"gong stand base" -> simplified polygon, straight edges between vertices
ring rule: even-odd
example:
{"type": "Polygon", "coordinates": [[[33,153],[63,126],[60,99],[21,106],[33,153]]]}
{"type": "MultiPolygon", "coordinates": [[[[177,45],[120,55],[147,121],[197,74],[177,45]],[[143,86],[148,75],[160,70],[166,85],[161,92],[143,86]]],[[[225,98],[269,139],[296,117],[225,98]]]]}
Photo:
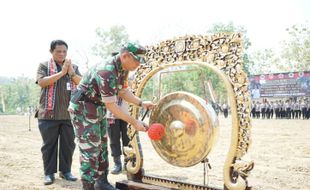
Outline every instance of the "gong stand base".
{"type": "Polygon", "coordinates": [[[122,180],[124,181],[116,182],[116,188],[122,190],[177,190],[173,188],[162,187],[162,186],[153,185],[142,183],[126,180],[122,180]]]}
{"type": "Polygon", "coordinates": [[[221,188],[211,187],[187,183],[161,178],[156,177],[152,176],[143,176],[141,181],[124,180],[119,182],[116,182],[116,188],[117,188],[121,190],[184,190],[188,189],[193,190],[222,190],[221,188]]]}

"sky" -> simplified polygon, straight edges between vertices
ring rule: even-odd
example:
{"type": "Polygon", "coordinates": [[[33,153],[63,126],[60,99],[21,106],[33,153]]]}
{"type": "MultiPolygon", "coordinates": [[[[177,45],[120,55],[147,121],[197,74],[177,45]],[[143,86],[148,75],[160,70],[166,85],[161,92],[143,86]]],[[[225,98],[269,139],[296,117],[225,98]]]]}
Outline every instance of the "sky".
{"type": "MultiPolygon", "coordinates": [[[[279,48],[279,42],[285,40],[287,36],[285,29],[295,24],[303,24],[310,21],[310,1],[306,0],[219,0],[215,1],[207,0],[127,0],[29,0],[0,0],[0,76],[13,77],[24,76],[35,78],[39,63],[50,59],[51,55],[49,52],[50,42],[55,39],[63,39],[69,44],[68,58],[82,62],[88,58],[91,64],[99,62],[99,58],[92,55],[91,49],[97,41],[95,30],[99,27],[107,30],[114,25],[124,25],[131,39],[145,45],[157,44],[161,41],[184,35],[203,34],[215,23],[226,23],[233,22],[235,26],[243,26],[247,31],[247,35],[252,43],[252,51],[269,48],[279,48]]],[[[83,65],[80,66],[83,71],[83,65]]]]}

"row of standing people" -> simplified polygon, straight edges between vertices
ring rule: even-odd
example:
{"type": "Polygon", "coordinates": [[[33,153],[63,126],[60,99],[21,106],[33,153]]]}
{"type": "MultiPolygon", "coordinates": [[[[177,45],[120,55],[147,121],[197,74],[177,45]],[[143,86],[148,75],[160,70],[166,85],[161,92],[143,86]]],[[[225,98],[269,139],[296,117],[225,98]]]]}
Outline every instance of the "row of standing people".
{"type": "Polygon", "coordinates": [[[310,117],[310,102],[306,100],[293,101],[291,100],[283,100],[269,101],[265,98],[262,102],[258,101],[254,101],[252,102],[251,111],[251,115],[253,118],[272,119],[274,118],[279,119],[309,119],[310,117]]]}

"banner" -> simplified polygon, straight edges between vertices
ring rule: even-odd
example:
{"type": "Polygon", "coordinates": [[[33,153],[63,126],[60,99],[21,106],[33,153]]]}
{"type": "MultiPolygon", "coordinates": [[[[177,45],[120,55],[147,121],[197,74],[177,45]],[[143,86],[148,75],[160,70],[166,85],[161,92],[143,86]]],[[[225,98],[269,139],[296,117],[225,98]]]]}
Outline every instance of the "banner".
{"type": "Polygon", "coordinates": [[[250,83],[250,88],[252,100],[253,99],[269,97],[295,97],[310,96],[310,72],[292,72],[288,73],[267,74],[259,75],[254,75],[249,77],[250,83]]]}

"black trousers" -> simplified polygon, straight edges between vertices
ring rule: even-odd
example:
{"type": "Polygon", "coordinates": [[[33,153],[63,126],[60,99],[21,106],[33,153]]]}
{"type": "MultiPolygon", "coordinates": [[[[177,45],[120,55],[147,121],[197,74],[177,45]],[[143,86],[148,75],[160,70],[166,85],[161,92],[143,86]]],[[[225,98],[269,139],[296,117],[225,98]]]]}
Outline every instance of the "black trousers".
{"type": "Polygon", "coordinates": [[[71,172],[72,158],[75,147],[74,138],[74,134],[73,127],[70,120],[38,120],[39,128],[43,140],[43,144],[41,148],[43,162],[44,170],[44,174],[47,175],[53,174],[57,172],[57,165],[58,151],[59,153],[59,171],[64,173],[71,172]],[[59,151],[57,150],[59,145],[59,151]]]}
{"type": "Polygon", "coordinates": [[[127,122],[124,121],[120,119],[115,119],[114,122],[109,124],[108,132],[110,143],[111,153],[113,157],[117,157],[121,155],[122,153],[120,139],[122,139],[122,145],[124,146],[128,146],[129,142],[129,138],[127,132],[127,122]]]}

